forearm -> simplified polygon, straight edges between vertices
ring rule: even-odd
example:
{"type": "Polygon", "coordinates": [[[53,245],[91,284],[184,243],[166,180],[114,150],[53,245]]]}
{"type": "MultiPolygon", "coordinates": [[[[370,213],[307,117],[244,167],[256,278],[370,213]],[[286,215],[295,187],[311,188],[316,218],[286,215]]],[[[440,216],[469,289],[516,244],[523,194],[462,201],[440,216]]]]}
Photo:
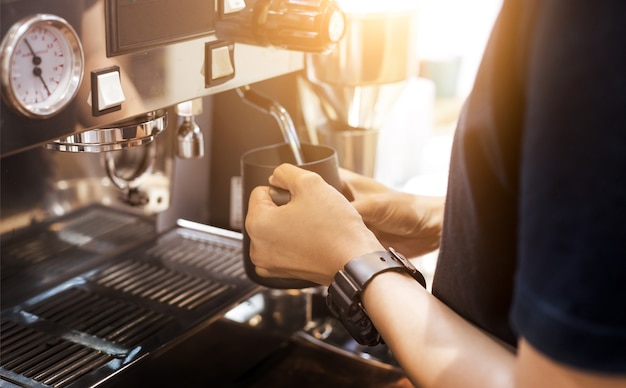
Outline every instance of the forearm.
{"type": "Polygon", "coordinates": [[[387,272],[375,277],[365,290],[363,297],[363,302],[370,317],[410,379],[418,386],[459,386],[504,387],[513,385],[515,357],[511,351],[460,317],[428,292],[409,276],[393,272],[387,272]]]}

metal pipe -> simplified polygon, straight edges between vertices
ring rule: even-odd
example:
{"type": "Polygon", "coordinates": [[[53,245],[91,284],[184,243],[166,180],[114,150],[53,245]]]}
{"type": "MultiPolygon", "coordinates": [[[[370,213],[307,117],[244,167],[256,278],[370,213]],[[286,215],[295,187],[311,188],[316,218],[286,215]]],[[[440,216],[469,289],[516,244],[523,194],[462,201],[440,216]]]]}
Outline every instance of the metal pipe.
{"type": "Polygon", "coordinates": [[[247,85],[235,89],[239,96],[247,103],[263,112],[271,115],[276,119],[285,141],[290,146],[297,164],[300,165],[304,164],[300,143],[295,126],[289,114],[284,107],[275,101],[255,92],[247,85]]]}

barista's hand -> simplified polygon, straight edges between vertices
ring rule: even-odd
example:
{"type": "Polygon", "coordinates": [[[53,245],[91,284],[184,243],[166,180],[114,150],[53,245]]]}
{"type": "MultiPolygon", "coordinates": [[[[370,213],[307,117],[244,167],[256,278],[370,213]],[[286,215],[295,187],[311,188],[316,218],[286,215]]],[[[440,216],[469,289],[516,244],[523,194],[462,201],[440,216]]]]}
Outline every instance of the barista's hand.
{"type": "Polygon", "coordinates": [[[268,193],[268,187],[257,187],[251,192],[246,220],[246,229],[251,239],[250,256],[260,276],[266,276],[303,279],[326,285],[330,284],[336,272],[342,268],[346,262],[355,257],[371,252],[384,249],[371,231],[367,229],[358,213],[342,194],[329,185],[318,175],[291,165],[285,164],[278,167],[270,179],[272,185],[288,190],[291,195],[290,202],[282,206],[274,205],[268,193]]]}
{"type": "Polygon", "coordinates": [[[415,257],[429,252],[438,248],[439,244],[443,218],[444,198],[420,196],[393,190],[374,180],[341,168],[340,173],[342,184],[342,191],[361,215],[365,223],[374,233],[384,246],[391,246],[408,257],[415,257]]]}

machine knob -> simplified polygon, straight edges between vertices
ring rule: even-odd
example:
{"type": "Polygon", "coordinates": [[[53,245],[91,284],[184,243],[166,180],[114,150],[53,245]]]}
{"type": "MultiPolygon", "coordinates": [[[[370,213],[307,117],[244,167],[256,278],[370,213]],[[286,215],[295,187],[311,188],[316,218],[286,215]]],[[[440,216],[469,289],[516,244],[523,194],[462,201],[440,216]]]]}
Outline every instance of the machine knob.
{"type": "Polygon", "coordinates": [[[222,15],[219,19],[216,26],[216,33],[219,38],[227,39],[237,42],[262,46],[272,46],[297,51],[317,53],[326,53],[332,51],[343,36],[346,28],[346,19],[344,14],[333,0],[248,0],[246,8],[233,15],[222,15]]]}

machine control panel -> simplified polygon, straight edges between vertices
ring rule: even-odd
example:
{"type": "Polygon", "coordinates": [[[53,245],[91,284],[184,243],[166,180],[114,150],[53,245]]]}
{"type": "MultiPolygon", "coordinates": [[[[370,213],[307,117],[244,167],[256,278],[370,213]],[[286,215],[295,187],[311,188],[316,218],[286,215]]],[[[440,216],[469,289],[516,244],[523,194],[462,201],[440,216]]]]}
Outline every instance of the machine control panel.
{"type": "Polygon", "coordinates": [[[248,8],[248,1],[238,0],[190,0],[179,1],[159,0],[14,0],[1,2],[0,25],[2,48],[0,54],[2,90],[0,132],[0,158],[31,148],[47,145],[60,139],[90,130],[104,128],[181,103],[300,70],[304,67],[304,53],[235,43],[232,39],[218,40],[216,29],[219,8],[238,16],[248,8]]]}

